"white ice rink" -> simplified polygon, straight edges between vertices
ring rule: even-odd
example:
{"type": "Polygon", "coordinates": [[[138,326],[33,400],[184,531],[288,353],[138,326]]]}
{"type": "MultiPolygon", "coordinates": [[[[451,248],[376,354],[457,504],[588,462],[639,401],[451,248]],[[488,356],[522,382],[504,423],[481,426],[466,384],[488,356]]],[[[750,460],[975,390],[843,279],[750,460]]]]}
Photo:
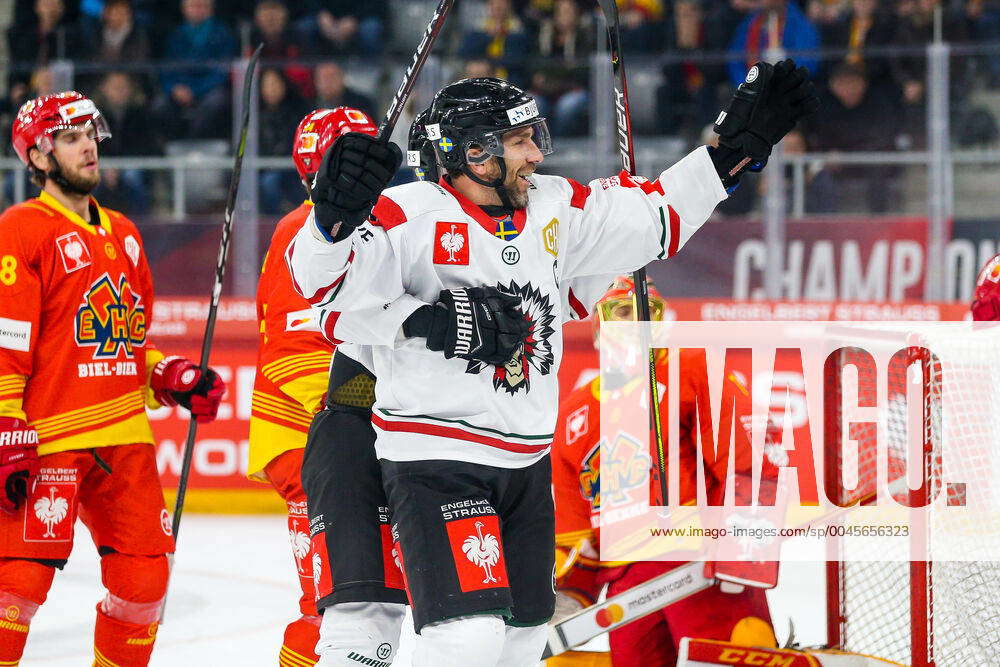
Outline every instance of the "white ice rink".
{"type": "MultiPolygon", "coordinates": [[[[298,588],[288,541],[285,517],[277,515],[249,516],[217,516],[186,514],[182,523],[170,594],[151,665],[159,667],[184,667],[275,666],[284,628],[297,614],[298,588]]],[[[97,555],[85,527],[78,523],[75,550],[65,570],[58,573],[48,600],[33,620],[22,667],[78,667],[91,664],[94,606],[102,596],[97,555]]],[[[781,641],[788,633],[788,616],[795,616],[796,639],[802,644],[819,644],[825,640],[823,602],[823,570],[819,563],[789,563],[782,566],[781,584],[770,597],[775,625],[781,641]]],[[[407,667],[413,638],[410,631],[404,638],[396,665],[407,667]]]]}

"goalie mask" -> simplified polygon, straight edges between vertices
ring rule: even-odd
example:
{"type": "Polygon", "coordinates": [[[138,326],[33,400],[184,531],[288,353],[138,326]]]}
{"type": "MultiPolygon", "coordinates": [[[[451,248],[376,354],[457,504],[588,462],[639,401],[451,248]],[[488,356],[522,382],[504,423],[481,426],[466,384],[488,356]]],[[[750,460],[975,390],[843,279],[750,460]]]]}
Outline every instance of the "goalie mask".
{"type": "Polygon", "coordinates": [[[434,98],[424,127],[428,142],[432,142],[440,165],[446,169],[459,170],[474,181],[497,191],[505,205],[510,205],[502,187],[506,176],[503,136],[514,129],[531,128],[531,139],[543,156],[552,153],[553,144],[545,118],[538,115],[537,103],[532,96],[516,86],[500,79],[492,78],[472,78],[458,81],[443,88],[434,98]],[[482,164],[494,157],[499,158],[500,175],[494,181],[487,181],[475,175],[469,168],[469,164],[482,164]]]}
{"type": "MultiPolygon", "coordinates": [[[[601,322],[624,321],[636,321],[637,306],[634,281],[631,276],[623,275],[617,277],[604,295],[600,298],[595,307],[593,318],[593,331],[595,348],[598,346],[601,322]]],[[[650,316],[652,321],[663,321],[666,308],[666,302],[651,280],[647,281],[649,297],[650,316]]]]}

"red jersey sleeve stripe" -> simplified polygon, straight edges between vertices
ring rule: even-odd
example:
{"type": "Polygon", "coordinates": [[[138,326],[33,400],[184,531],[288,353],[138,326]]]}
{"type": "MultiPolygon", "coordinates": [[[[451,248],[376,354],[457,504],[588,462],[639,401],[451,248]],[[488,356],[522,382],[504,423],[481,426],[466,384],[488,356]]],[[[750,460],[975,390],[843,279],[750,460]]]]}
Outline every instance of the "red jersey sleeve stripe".
{"type": "Polygon", "coordinates": [[[585,186],[572,179],[567,179],[572,189],[572,196],[570,202],[571,207],[583,210],[587,199],[591,195],[591,190],[589,186],[585,186]]]}
{"type": "Polygon", "coordinates": [[[680,231],[680,217],[672,206],[668,206],[670,243],[667,252],[667,258],[673,257],[678,251],[680,231]]]}
{"type": "Polygon", "coordinates": [[[406,218],[405,214],[399,205],[392,200],[384,196],[380,196],[371,213],[371,219],[372,223],[383,228],[386,231],[406,222],[406,218]]]}
{"type": "Polygon", "coordinates": [[[568,295],[569,304],[580,319],[585,319],[589,314],[584,306],[575,295],[572,289],[570,289],[568,295]]]}

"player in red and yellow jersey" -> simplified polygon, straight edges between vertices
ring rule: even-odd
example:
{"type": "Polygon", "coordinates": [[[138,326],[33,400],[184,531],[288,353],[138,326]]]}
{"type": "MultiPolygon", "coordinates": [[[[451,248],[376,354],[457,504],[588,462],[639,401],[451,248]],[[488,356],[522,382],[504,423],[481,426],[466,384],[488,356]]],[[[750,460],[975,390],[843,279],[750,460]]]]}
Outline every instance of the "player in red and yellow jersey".
{"type": "MultiPolygon", "coordinates": [[[[321,330],[310,306],[295,290],[284,259],[286,248],[309,214],[313,204],[308,200],[278,222],[263,264],[256,299],[260,333],[257,371],[252,399],[248,477],[271,484],[287,504],[289,534],[302,592],[299,605],[301,616],[287,626],[279,658],[279,664],[294,667],[315,664],[319,657],[313,652],[318,641],[319,617],[315,603],[316,590],[313,579],[313,557],[305,493],[301,483],[301,469],[306,438],[313,415],[320,410],[327,387],[330,363],[334,347],[321,330]]],[[[359,110],[340,106],[335,109],[318,109],[306,115],[297,128],[293,144],[293,158],[299,175],[308,194],[325,151],[345,132],[361,132],[374,135],[377,129],[371,119],[359,110]]]]}
{"type": "Polygon", "coordinates": [[[87,526],[101,556],[102,581],[108,594],[97,606],[94,646],[95,666],[146,665],[152,650],[168,577],[167,557],[175,549],[154,459],[153,436],[144,408],[183,404],[200,421],[212,421],[226,386],[211,369],[203,374],[196,365],[180,357],[165,357],[146,339],[153,306],[152,281],[140,234],[134,224],[121,213],[101,208],[89,194],[100,181],[97,144],[111,133],[93,101],[73,91],[30,100],[20,109],[13,127],[13,146],[41,191],[40,196],[9,208],[0,217],[0,606],[5,611],[0,627],[0,665],[19,664],[32,616],[45,600],[56,570],[63,568],[70,554],[77,517],[87,526]]]}
{"type": "MultiPolygon", "coordinates": [[[[570,393],[562,402],[551,454],[556,511],[557,617],[595,603],[602,588],[607,584],[609,597],[684,564],[680,562],[605,562],[599,560],[599,515],[602,498],[621,496],[641,483],[645,476],[630,474],[639,468],[651,470],[654,488],[658,488],[654,456],[641,450],[627,434],[619,434],[615,452],[628,451],[635,465],[622,466],[614,478],[604,480],[599,476],[601,435],[600,414],[601,388],[598,378],[570,393]]],[[[678,643],[683,636],[730,640],[764,646],[775,644],[766,601],[762,588],[747,588],[739,593],[723,593],[717,585],[609,633],[611,653],[571,652],[550,660],[550,665],[610,665],[616,667],[676,663],[678,643]]],[[[698,447],[691,435],[696,426],[695,395],[708,389],[698,385],[700,372],[680,374],[680,500],[687,505],[696,500],[698,447]]],[[[634,285],[629,277],[621,276],[598,303],[594,313],[596,347],[599,321],[633,320],[634,285]]],[[[710,476],[709,493],[725,478],[730,458],[722,457],[705,465],[710,476]]],[[[654,286],[650,285],[650,309],[653,320],[662,320],[666,304],[654,286]]],[[[649,386],[643,377],[613,389],[624,392],[647,392],[649,386]]],[[[667,387],[667,358],[664,353],[658,360],[657,371],[661,387],[667,387]]],[[[664,427],[668,422],[666,391],[661,389],[660,413],[664,427]]],[[[746,398],[746,379],[733,374],[728,378],[746,398]]],[[[739,458],[733,463],[736,475],[749,470],[752,461],[739,458]]],[[[704,364],[704,357],[691,356],[680,363],[704,364]]]]}

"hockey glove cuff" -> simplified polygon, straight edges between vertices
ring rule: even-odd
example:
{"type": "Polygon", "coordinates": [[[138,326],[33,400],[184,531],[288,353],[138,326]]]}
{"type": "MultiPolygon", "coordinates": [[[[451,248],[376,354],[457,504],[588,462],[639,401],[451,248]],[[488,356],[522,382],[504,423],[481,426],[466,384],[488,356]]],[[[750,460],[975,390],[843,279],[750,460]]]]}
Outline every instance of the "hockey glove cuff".
{"type": "Polygon", "coordinates": [[[171,356],[163,359],[154,367],[150,382],[154,397],[161,405],[172,406],[181,405],[189,410],[198,423],[207,423],[214,420],[226,388],[225,383],[214,370],[209,369],[203,374],[198,366],[183,357],[171,356]]]}
{"type": "Polygon", "coordinates": [[[382,191],[386,188],[400,166],[403,157],[399,147],[391,142],[380,141],[375,137],[365,134],[352,132],[341,136],[327,152],[320,166],[312,192],[316,222],[322,228],[328,230],[332,241],[338,241],[348,237],[354,229],[366,220],[382,191]]]}
{"type": "Polygon", "coordinates": [[[39,462],[37,453],[38,439],[37,432],[22,420],[10,417],[0,417],[0,509],[10,513],[15,512],[27,498],[33,487],[39,468],[39,462]]]}

